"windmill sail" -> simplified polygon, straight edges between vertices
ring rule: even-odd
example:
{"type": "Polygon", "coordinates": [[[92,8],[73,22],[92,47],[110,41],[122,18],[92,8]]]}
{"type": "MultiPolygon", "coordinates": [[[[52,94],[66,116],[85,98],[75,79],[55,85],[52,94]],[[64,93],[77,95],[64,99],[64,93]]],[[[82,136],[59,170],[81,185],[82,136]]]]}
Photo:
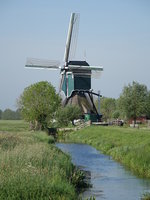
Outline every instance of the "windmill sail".
{"type": "Polygon", "coordinates": [[[59,61],[51,60],[40,59],[32,58],[27,58],[26,64],[25,67],[36,68],[40,68],[45,69],[43,68],[50,69],[59,69],[60,67],[60,63],[59,61]]]}
{"type": "Polygon", "coordinates": [[[72,13],[71,15],[69,27],[68,32],[66,46],[65,50],[64,59],[65,63],[67,64],[69,60],[72,60],[75,55],[76,48],[77,42],[78,33],[79,23],[79,16],[81,16],[77,13],[72,13]]]}
{"type": "Polygon", "coordinates": [[[91,78],[98,79],[100,78],[102,73],[100,73],[104,70],[99,71],[101,70],[92,70],[91,74],[91,78]]]}

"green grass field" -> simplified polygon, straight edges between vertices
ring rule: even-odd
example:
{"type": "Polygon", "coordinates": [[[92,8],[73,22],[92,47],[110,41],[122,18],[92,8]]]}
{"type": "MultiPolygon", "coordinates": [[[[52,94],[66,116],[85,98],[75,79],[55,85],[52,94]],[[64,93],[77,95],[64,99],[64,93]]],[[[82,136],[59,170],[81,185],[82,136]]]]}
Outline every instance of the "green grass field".
{"type": "MultiPolygon", "coordinates": [[[[0,195],[0,200],[3,199],[14,200],[27,199],[72,200],[77,200],[78,198],[76,188],[79,183],[82,176],[71,163],[71,158],[60,151],[53,145],[54,139],[43,132],[37,132],[29,131],[29,125],[23,121],[18,121],[0,120],[0,195]]],[[[115,159],[129,168],[138,175],[150,178],[150,129],[135,129],[119,127],[103,127],[91,126],[72,133],[67,133],[64,140],[71,142],[87,143],[106,154],[110,155],[115,159]]],[[[142,199],[150,199],[149,194],[147,194],[142,199]]]]}
{"type": "Polygon", "coordinates": [[[74,200],[78,199],[76,190],[75,188],[79,182],[76,175],[78,175],[78,179],[80,179],[80,175],[71,162],[71,158],[63,153],[59,150],[52,144],[54,141],[52,137],[48,136],[43,132],[36,132],[28,131],[28,124],[22,121],[6,121],[0,120],[0,199],[3,200],[5,199],[10,200],[28,200],[32,199],[51,200],[74,200]]]}
{"type": "Polygon", "coordinates": [[[68,134],[68,137],[66,137],[66,140],[70,142],[76,142],[89,144],[96,148],[96,149],[100,150],[105,154],[112,156],[112,158],[118,161],[124,165],[132,170],[137,175],[150,178],[150,129],[135,129],[131,128],[115,127],[108,127],[93,126],[83,129],[79,130],[79,131],[68,134]]]}

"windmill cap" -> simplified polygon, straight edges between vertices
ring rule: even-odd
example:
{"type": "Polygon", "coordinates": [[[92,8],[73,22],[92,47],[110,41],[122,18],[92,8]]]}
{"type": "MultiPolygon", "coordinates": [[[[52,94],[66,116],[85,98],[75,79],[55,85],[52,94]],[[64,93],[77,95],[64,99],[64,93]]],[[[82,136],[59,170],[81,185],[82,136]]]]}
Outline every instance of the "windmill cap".
{"type": "Polygon", "coordinates": [[[85,61],[70,61],[69,60],[68,65],[72,65],[83,66],[89,66],[89,64],[85,61]]]}

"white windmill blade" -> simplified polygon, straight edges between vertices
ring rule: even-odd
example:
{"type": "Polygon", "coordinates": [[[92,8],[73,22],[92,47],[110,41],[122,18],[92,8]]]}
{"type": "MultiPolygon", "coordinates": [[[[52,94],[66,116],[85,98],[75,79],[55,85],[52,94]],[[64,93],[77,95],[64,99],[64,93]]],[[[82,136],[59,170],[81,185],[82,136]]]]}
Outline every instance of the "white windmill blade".
{"type": "Polygon", "coordinates": [[[43,59],[31,58],[27,58],[26,64],[25,67],[33,68],[46,69],[57,69],[61,68],[60,66],[60,62],[55,60],[47,60],[43,59]]]}
{"type": "Polygon", "coordinates": [[[79,24],[79,20],[80,16],[79,13],[72,13],[71,16],[69,26],[67,38],[65,51],[64,58],[65,63],[68,63],[69,60],[73,60],[72,59],[75,55],[76,48],[77,42],[78,32],[79,24]]]}
{"type": "Polygon", "coordinates": [[[72,33],[71,41],[69,55],[69,60],[73,60],[75,56],[77,44],[78,37],[79,27],[80,15],[79,13],[75,13],[74,20],[73,28],[72,33]]]}
{"type": "Polygon", "coordinates": [[[90,66],[92,67],[92,71],[91,76],[92,78],[99,79],[101,75],[101,73],[103,70],[103,66],[90,66]]]}

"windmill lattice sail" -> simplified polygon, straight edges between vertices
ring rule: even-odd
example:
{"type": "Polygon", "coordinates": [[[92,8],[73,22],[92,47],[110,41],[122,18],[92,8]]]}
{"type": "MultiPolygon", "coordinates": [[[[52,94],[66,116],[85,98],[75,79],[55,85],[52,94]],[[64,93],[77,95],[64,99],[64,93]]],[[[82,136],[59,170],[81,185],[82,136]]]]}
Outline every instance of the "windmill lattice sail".
{"type": "Polygon", "coordinates": [[[79,13],[72,13],[71,15],[69,27],[68,32],[66,44],[64,58],[65,63],[67,64],[69,60],[72,60],[74,58],[77,44],[78,33],[79,25],[79,21],[80,17],[79,13]]]}
{"type": "Polygon", "coordinates": [[[43,59],[31,58],[27,58],[27,59],[25,67],[36,68],[40,68],[45,69],[43,68],[50,69],[59,69],[60,67],[60,62],[55,60],[47,60],[43,59]]]}

